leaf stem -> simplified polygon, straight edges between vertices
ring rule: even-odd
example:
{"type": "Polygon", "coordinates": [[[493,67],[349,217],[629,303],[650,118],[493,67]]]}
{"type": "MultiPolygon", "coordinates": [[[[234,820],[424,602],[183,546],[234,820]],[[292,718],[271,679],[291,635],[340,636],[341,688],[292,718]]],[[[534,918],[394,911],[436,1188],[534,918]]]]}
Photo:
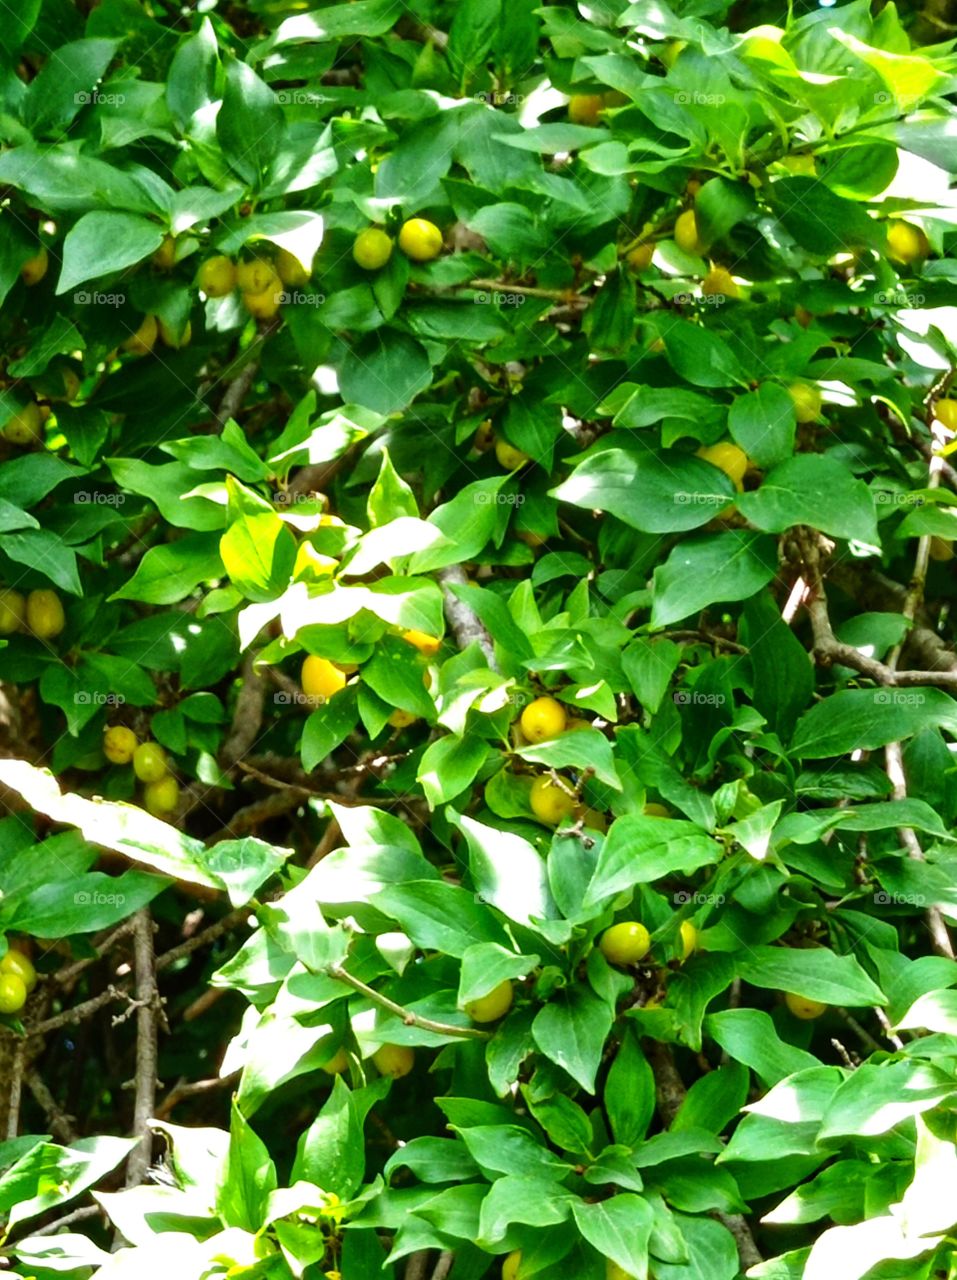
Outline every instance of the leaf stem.
{"type": "Polygon", "coordinates": [[[350,986],[355,990],[399,1018],[407,1025],[412,1025],[435,1034],[458,1038],[489,1039],[490,1033],[475,1028],[455,1026],[426,1018],[395,1002],[354,976],[337,964],[326,969],[329,976],[350,986]]]}

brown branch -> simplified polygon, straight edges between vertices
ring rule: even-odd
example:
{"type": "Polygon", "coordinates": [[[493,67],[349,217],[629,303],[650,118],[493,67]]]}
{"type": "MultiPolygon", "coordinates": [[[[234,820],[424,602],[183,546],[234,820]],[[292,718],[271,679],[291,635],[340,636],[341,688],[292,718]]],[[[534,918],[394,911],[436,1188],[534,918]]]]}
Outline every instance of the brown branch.
{"type": "Polygon", "coordinates": [[[165,1119],[179,1103],[189,1098],[210,1093],[229,1088],[237,1082],[242,1071],[238,1069],[225,1076],[217,1077],[191,1082],[181,1079],[169,1092],[156,1109],[154,1119],[159,1120],[165,1119]]]}
{"type": "Polygon", "coordinates": [[[18,1038],[13,1051],[13,1057],[10,1073],[6,1138],[11,1141],[18,1135],[23,1080],[26,1061],[26,1039],[18,1038]]]}
{"type": "Polygon", "coordinates": [[[157,1026],[160,1007],[160,999],[156,983],[152,917],[147,907],[136,913],[133,933],[135,982],[137,1015],[135,1096],[132,1135],[140,1140],[127,1159],[126,1187],[135,1187],[144,1180],[152,1159],[152,1136],[149,1123],[155,1109],[157,1082],[157,1026]]]}
{"type": "Polygon", "coordinates": [[[442,587],[445,614],[459,648],[464,649],[474,642],[478,644],[492,670],[497,670],[493,642],[488,632],[474,611],[453,592],[452,587],[467,585],[467,578],[461,565],[452,565],[437,571],[436,576],[442,587]]]}
{"type": "Polygon", "coordinates": [[[256,340],[224,372],[219,381],[231,378],[215,414],[216,424],[222,429],[230,418],[234,419],[251,387],[259,368],[259,353],[264,342],[281,325],[281,320],[277,317],[260,326],[256,340]],[[234,374],[230,374],[232,369],[238,370],[234,374]]]}
{"type": "Polygon", "coordinates": [[[156,971],[161,971],[197,950],[213,942],[247,920],[251,910],[245,907],[234,910],[204,930],[160,955],[156,961],[156,971]]]}
{"type": "Polygon", "coordinates": [[[230,731],[220,751],[220,759],[224,768],[229,769],[250,750],[259,735],[263,719],[265,695],[265,685],[256,670],[253,657],[250,653],[244,660],[240,677],[242,681],[235,708],[230,731]]]}
{"type": "Polygon", "coordinates": [[[30,1071],[23,1077],[35,1100],[44,1112],[51,1134],[61,1143],[68,1144],[75,1140],[76,1133],[72,1122],[74,1118],[61,1110],[54,1097],[38,1072],[30,1071]]]}

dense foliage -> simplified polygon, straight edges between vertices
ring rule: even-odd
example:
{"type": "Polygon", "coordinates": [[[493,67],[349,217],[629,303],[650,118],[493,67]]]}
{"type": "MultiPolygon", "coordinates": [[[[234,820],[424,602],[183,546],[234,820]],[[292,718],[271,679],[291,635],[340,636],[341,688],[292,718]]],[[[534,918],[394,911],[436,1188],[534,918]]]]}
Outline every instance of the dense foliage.
{"type": "Polygon", "coordinates": [[[0,1255],[20,1276],[318,1279],[818,1280],[957,1276],[957,974],[949,931],[957,921],[957,659],[954,610],[957,222],[957,62],[943,17],[860,0],[841,7],[609,0],[351,0],[347,3],[18,0],[0,19],[0,786],[0,1255]]]}

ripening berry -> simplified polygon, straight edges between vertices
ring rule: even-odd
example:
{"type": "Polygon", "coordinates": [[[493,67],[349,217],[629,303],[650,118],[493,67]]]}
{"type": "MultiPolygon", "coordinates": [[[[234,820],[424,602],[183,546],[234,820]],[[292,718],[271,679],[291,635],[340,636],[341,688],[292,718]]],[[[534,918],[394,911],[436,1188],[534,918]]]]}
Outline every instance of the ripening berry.
{"type": "Polygon", "coordinates": [[[532,701],[522,712],[519,725],[526,740],[531,743],[538,743],[556,737],[566,729],[567,717],[564,707],[555,699],[549,696],[543,696],[532,701]]]}
{"type": "Polygon", "coordinates": [[[650,936],[647,929],[642,923],[634,921],[623,921],[612,926],[602,934],[598,947],[607,960],[613,964],[627,966],[635,964],[645,956],[650,948],[650,936]]]}

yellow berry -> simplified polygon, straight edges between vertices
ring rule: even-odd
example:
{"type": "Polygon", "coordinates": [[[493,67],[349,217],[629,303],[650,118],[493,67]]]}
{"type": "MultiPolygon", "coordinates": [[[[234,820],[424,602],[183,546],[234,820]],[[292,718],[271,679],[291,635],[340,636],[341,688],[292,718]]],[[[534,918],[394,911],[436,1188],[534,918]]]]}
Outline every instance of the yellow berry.
{"type": "Polygon", "coordinates": [[[209,298],[218,298],[226,296],[235,289],[237,276],[235,263],[226,255],[217,255],[206,260],[199,269],[197,281],[199,287],[209,298]]]}
{"type": "Polygon", "coordinates": [[[308,655],[303,662],[301,672],[301,682],[303,691],[309,698],[319,701],[328,699],[346,686],[346,675],[328,659],[314,655],[308,655]]]}
{"type": "Polygon", "coordinates": [[[188,319],[185,325],[181,330],[168,324],[160,318],[158,326],[159,335],[164,345],[174,350],[189,346],[192,335],[191,323],[188,319]]]}
{"type": "Polygon", "coordinates": [[[32,287],[41,281],[47,273],[49,262],[49,255],[45,246],[41,246],[38,252],[25,261],[20,269],[21,278],[28,287],[32,287]]]}
{"type": "Polygon", "coordinates": [[[665,806],[656,802],[648,802],[643,807],[643,815],[649,817],[671,818],[671,811],[665,806]]]}
{"type": "Polygon", "coordinates": [[[174,811],[178,805],[180,793],[179,785],[176,779],[168,774],[158,780],[147,784],[143,792],[144,806],[151,815],[159,817],[174,811]]]}
{"type": "Polygon", "coordinates": [[[39,407],[35,402],[31,401],[11,415],[3,427],[3,437],[11,443],[23,447],[30,445],[43,438],[43,417],[39,407]]]}
{"type": "Polygon", "coordinates": [[[695,212],[691,208],[680,213],[676,220],[673,234],[675,242],[683,251],[693,254],[700,254],[702,246],[699,238],[695,212]]]}
{"type": "Polygon", "coordinates": [[[26,601],[26,620],[29,630],[40,639],[50,639],[60,634],[65,626],[65,616],[63,606],[57,594],[52,590],[43,589],[30,592],[26,601]]]}
{"type": "Polygon", "coordinates": [[[21,977],[12,972],[0,973],[0,1014],[13,1014],[18,1012],[23,1008],[27,997],[27,989],[21,977]]]}
{"type": "Polygon", "coordinates": [[[272,263],[264,259],[255,258],[242,261],[236,265],[236,283],[239,289],[245,293],[258,294],[264,293],[271,289],[279,290],[282,283],[272,263]]]}
{"type": "Polygon", "coordinates": [[[395,708],[388,717],[388,724],[393,727],[398,728],[404,728],[416,722],[419,717],[413,713],[400,708],[395,708]]]}
{"type": "Polygon", "coordinates": [[[548,775],[539,775],[533,782],[530,790],[529,801],[532,812],[542,822],[551,826],[556,826],[565,819],[573,816],[576,806],[575,797],[557,783],[548,775]]]}
{"type": "Polygon", "coordinates": [[[928,240],[923,230],[903,220],[894,220],[889,223],[887,233],[887,250],[889,258],[903,265],[908,265],[918,259],[926,257],[930,248],[928,240]]]}
{"type": "Polygon", "coordinates": [[[931,536],[929,544],[929,554],[931,559],[940,562],[946,562],[954,558],[954,554],[953,546],[951,541],[937,536],[931,536]]]}
{"type": "Polygon", "coordinates": [[[122,725],[117,725],[107,728],[104,733],[103,746],[103,753],[109,761],[115,764],[126,764],[131,761],[139,744],[136,734],[129,727],[122,725]]]}
{"type": "Polygon", "coordinates": [[[708,446],[704,446],[697,451],[697,456],[724,472],[736,486],[740,486],[749,465],[748,455],[736,443],[724,441],[708,446]]]}
{"type": "Polygon", "coordinates": [[[495,452],[496,458],[500,465],[507,470],[512,471],[524,466],[530,461],[529,455],[518,449],[499,436],[495,443],[495,452]]]}
{"type": "Polygon", "coordinates": [[[121,344],[123,350],[135,355],[144,355],[149,353],[154,349],[159,333],[159,327],[155,315],[146,315],[137,330],[121,344]]]}
{"type": "Polygon", "coordinates": [[[679,930],[679,935],[682,948],[682,960],[686,960],[693,954],[697,947],[697,941],[698,933],[696,927],[691,921],[686,920],[681,922],[679,930]]]}
{"type": "Polygon", "coordinates": [[[0,961],[0,975],[12,974],[19,978],[24,985],[25,989],[28,994],[33,991],[37,983],[37,973],[29,957],[17,950],[10,948],[0,961]]]}
{"type": "Polygon", "coordinates": [[[574,94],[569,98],[568,109],[568,118],[571,123],[582,125],[594,125],[598,123],[601,110],[606,106],[602,94],[574,94]]]}
{"type": "Polygon", "coordinates": [[[599,949],[610,963],[623,966],[634,965],[646,955],[650,948],[650,936],[646,927],[638,921],[625,921],[614,925],[604,932],[599,943],[599,949]]]}
{"type": "Polygon", "coordinates": [[[267,320],[274,318],[278,314],[282,299],[282,290],[281,285],[278,281],[262,293],[242,292],[242,302],[248,313],[256,319],[267,320]]]}
{"type": "Polygon", "coordinates": [[[165,235],[159,248],[152,255],[152,264],[160,270],[168,271],[175,265],[176,257],[176,241],[171,235],[165,235]]]}
{"type": "Polygon", "coordinates": [[[728,270],[724,267],[712,265],[702,282],[702,294],[707,297],[716,296],[722,296],[726,298],[737,298],[740,294],[740,288],[728,270]]]}
{"type": "Polygon", "coordinates": [[[151,741],[139,744],[134,750],[132,758],[134,772],[137,778],[145,783],[154,783],[159,781],[167,775],[168,771],[166,753],[161,744],[151,741]]]}
{"type": "Polygon", "coordinates": [[[815,156],[806,154],[792,154],[782,157],[780,163],[792,173],[800,175],[816,176],[817,172],[815,156]]]}
{"type": "Polygon", "coordinates": [[[654,242],[646,241],[636,246],[627,253],[626,260],[630,268],[636,272],[644,270],[652,263],[655,247],[654,242]]]}
{"type": "Polygon", "coordinates": [[[371,227],[359,233],[354,242],[352,252],[353,260],[363,269],[373,271],[381,269],[390,259],[393,248],[393,241],[387,233],[379,228],[371,227]]]}
{"type": "Polygon", "coordinates": [[[310,280],[310,273],[295,255],[281,247],[277,249],[275,260],[275,270],[283,284],[293,288],[305,285],[310,280]]]}
{"type": "Polygon", "coordinates": [[[579,732],[585,730],[590,730],[593,726],[588,720],[581,718],[568,716],[566,720],[564,732],[567,733],[579,732]]]}
{"type": "Polygon", "coordinates": [[[465,1003],[465,1012],[474,1022],[485,1023],[496,1021],[505,1015],[512,1006],[514,994],[512,982],[505,980],[484,996],[465,1003]]]}
{"type": "Polygon", "coordinates": [[[522,1254],[520,1250],[515,1250],[506,1256],[502,1264],[501,1274],[502,1280],[516,1280],[521,1262],[522,1254]]]}
{"type": "Polygon", "coordinates": [[[936,418],[950,431],[957,432],[957,399],[946,398],[935,401],[934,411],[936,418]]]}
{"type": "Polygon", "coordinates": [[[337,1075],[346,1071],[349,1066],[349,1057],[344,1047],[340,1046],[331,1059],[321,1065],[321,1069],[328,1074],[333,1075],[337,1075]]]}
{"type": "Polygon", "coordinates": [[[490,419],[485,419],[478,427],[473,438],[472,447],[479,452],[484,452],[491,448],[495,439],[493,425],[490,419]]]}
{"type": "Polygon", "coordinates": [[[0,589],[0,635],[8,635],[23,629],[26,621],[26,601],[24,596],[15,589],[0,589]]]}
{"type": "Polygon", "coordinates": [[[415,629],[410,629],[401,633],[401,639],[414,647],[423,655],[431,656],[438,652],[441,645],[441,638],[433,636],[415,629]]]}
{"type": "Polygon", "coordinates": [[[398,239],[400,249],[409,257],[416,261],[428,261],[437,257],[441,252],[443,245],[441,230],[433,223],[423,218],[413,218],[403,223],[398,239]]]}
{"type": "Polygon", "coordinates": [[[584,807],[579,815],[583,826],[593,831],[603,834],[607,831],[607,822],[605,816],[601,813],[589,807],[584,807]]]}
{"type": "Polygon", "coordinates": [[[806,424],[816,421],[820,415],[822,406],[822,395],[818,387],[807,383],[795,383],[786,388],[794,404],[797,423],[806,424]]]}
{"type": "Polygon", "coordinates": [[[566,729],[567,717],[564,707],[556,700],[548,695],[536,699],[523,709],[520,719],[520,727],[526,739],[532,743],[538,743],[557,736],[566,729]]]}
{"type": "Polygon", "coordinates": [[[821,1016],[828,1009],[827,1005],[803,996],[788,992],[785,996],[785,1003],[792,1014],[802,1020],[812,1020],[821,1016]]]}
{"type": "Polygon", "coordinates": [[[372,1056],[372,1061],[381,1075],[397,1079],[405,1076],[412,1070],[414,1063],[414,1050],[409,1046],[384,1044],[372,1056]]]}

